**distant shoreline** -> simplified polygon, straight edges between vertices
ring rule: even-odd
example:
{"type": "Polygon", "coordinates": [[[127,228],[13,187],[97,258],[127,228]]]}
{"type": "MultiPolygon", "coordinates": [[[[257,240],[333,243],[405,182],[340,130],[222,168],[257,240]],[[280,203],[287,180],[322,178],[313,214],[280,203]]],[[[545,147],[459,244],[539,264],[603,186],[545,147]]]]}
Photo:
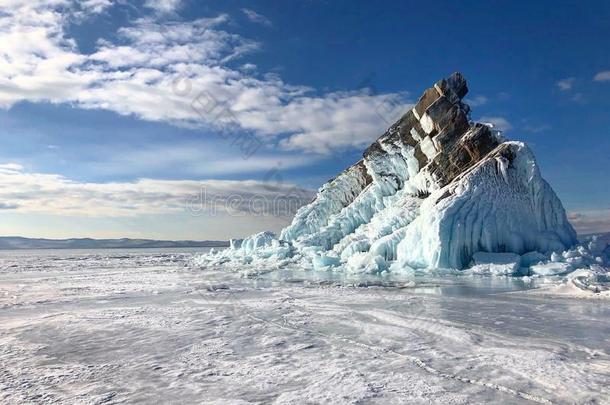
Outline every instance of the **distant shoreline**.
{"type": "Polygon", "coordinates": [[[30,238],[20,237],[0,237],[0,251],[15,250],[22,250],[37,249],[35,250],[52,249],[143,249],[176,248],[197,248],[228,247],[229,241],[218,241],[214,240],[198,241],[185,240],[179,241],[145,239],[131,239],[127,238],[117,239],[102,239],[82,238],[60,239],[30,238]]]}
{"type": "Polygon", "coordinates": [[[222,248],[229,247],[229,245],[223,245],[219,246],[213,245],[208,245],[206,246],[138,246],[123,246],[101,247],[22,247],[12,248],[0,247],[0,251],[9,251],[32,250],[87,250],[85,249],[94,250],[108,250],[131,249],[165,249],[178,248],[182,249],[195,248],[222,248]]]}

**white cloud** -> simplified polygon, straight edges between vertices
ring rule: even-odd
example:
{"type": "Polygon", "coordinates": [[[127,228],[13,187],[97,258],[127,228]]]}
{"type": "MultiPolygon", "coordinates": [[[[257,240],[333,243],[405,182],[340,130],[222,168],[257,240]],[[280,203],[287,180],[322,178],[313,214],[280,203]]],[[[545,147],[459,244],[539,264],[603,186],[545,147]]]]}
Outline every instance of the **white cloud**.
{"type": "Polygon", "coordinates": [[[540,133],[548,131],[553,128],[548,124],[541,124],[537,125],[531,124],[526,124],[523,126],[523,130],[527,132],[534,133],[540,133]]]}
{"type": "Polygon", "coordinates": [[[229,19],[226,15],[187,22],[161,23],[150,17],[142,18],[118,30],[116,43],[101,39],[96,53],[80,54],[74,40],[66,36],[64,28],[71,15],[67,12],[74,3],[70,0],[31,1],[27,3],[10,0],[0,10],[0,43],[4,44],[0,57],[0,107],[8,108],[21,101],[67,103],[83,108],[104,109],[153,121],[163,121],[181,125],[209,127],[219,131],[247,131],[267,142],[279,142],[285,148],[327,153],[338,148],[361,147],[376,138],[390,125],[389,118],[407,110],[409,106],[399,94],[373,95],[357,92],[338,92],[319,95],[309,88],[287,84],[275,75],[253,76],[248,70],[231,68],[229,62],[257,49],[258,44],[219,28],[229,19]]]}
{"type": "Polygon", "coordinates": [[[80,7],[84,10],[97,14],[101,13],[113,5],[113,0],[81,0],[80,7]]]}
{"type": "Polygon", "coordinates": [[[601,71],[603,72],[599,72],[595,75],[593,80],[596,81],[610,81],[610,71],[601,71]]]}
{"type": "Polygon", "coordinates": [[[566,78],[560,80],[556,82],[556,86],[558,87],[560,91],[568,91],[572,89],[575,81],[575,78],[566,78]]]}
{"type": "Polygon", "coordinates": [[[493,128],[497,129],[504,132],[509,131],[513,128],[512,124],[504,117],[494,116],[482,116],[478,121],[486,123],[492,124],[493,128]]]}
{"type": "Polygon", "coordinates": [[[271,26],[272,22],[266,17],[250,9],[244,8],[243,7],[242,11],[250,21],[263,25],[267,26],[271,26]]]}
{"type": "Polygon", "coordinates": [[[283,109],[276,111],[278,115],[274,122],[281,122],[289,130],[298,132],[282,142],[284,148],[290,150],[306,150],[321,153],[329,153],[334,149],[356,147],[360,148],[369,144],[413,105],[403,102],[400,96],[376,96],[359,93],[329,93],[323,98],[313,98],[303,97],[288,105],[283,109]]]}
{"type": "Polygon", "coordinates": [[[99,146],[95,146],[101,158],[97,161],[88,163],[88,169],[100,175],[106,176],[127,175],[135,177],[148,173],[171,173],[175,175],[193,177],[210,177],[222,175],[237,175],[247,173],[253,177],[257,172],[257,178],[261,178],[265,175],[275,170],[287,170],[307,166],[319,160],[319,156],[300,153],[277,153],[271,154],[262,150],[246,158],[239,149],[233,151],[230,144],[225,148],[203,142],[188,142],[175,145],[169,145],[165,143],[148,146],[125,146],[116,151],[116,145],[100,150],[99,146]]]}
{"type": "Polygon", "coordinates": [[[146,0],[144,4],[146,8],[147,7],[153,9],[159,13],[166,14],[174,13],[180,8],[182,4],[182,0],[146,0]]]}
{"type": "Polygon", "coordinates": [[[20,164],[16,163],[6,163],[4,164],[0,164],[0,173],[11,173],[21,171],[25,168],[20,164]]]}
{"type": "Polygon", "coordinates": [[[474,96],[476,97],[466,99],[465,102],[472,107],[473,107],[481,106],[487,104],[488,100],[489,99],[485,96],[481,95],[474,96]]]}
{"type": "Polygon", "coordinates": [[[241,66],[241,68],[242,70],[247,71],[254,71],[258,68],[257,67],[255,64],[251,63],[246,63],[241,66]]]}
{"type": "Polygon", "coordinates": [[[131,182],[91,183],[74,181],[56,174],[33,173],[25,171],[21,165],[13,163],[0,165],[0,182],[3,186],[0,190],[1,210],[20,213],[40,213],[67,216],[104,217],[118,217],[157,214],[187,213],[195,215],[202,214],[212,215],[216,214],[252,216],[264,215],[275,216],[290,216],[298,206],[308,202],[313,195],[312,191],[296,187],[291,184],[279,184],[273,181],[268,182],[249,180],[242,181],[212,180],[199,181],[191,180],[167,180],[141,179],[131,182]]]}

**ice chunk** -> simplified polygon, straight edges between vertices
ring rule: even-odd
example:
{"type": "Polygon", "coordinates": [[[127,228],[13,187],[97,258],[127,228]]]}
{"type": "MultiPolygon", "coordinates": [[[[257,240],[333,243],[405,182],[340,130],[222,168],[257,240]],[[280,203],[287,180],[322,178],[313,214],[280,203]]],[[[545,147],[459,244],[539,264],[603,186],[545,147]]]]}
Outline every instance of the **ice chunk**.
{"type": "Polygon", "coordinates": [[[334,256],[332,251],[330,254],[323,254],[314,256],[312,262],[314,269],[319,270],[323,270],[327,269],[331,267],[338,266],[340,263],[340,259],[335,253],[334,256]]]}
{"type": "Polygon", "coordinates": [[[539,252],[535,251],[531,251],[521,255],[521,265],[524,267],[530,267],[531,265],[540,263],[548,260],[547,256],[539,252]]]}
{"type": "Polygon", "coordinates": [[[357,273],[379,273],[388,270],[389,267],[387,262],[384,259],[384,258],[378,255],[373,255],[366,253],[360,252],[362,253],[357,253],[350,257],[347,262],[347,267],[349,271],[357,273]]]}
{"type": "Polygon", "coordinates": [[[272,232],[261,232],[244,239],[243,240],[240,247],[246,253],[251,253],[255,251],[260,248],[270,246],[272,245],[273,241],[277,242],[276,235],[272,232]]]}
{"type": "Polygon", "coordinates": [[[593,255],[597,256],[601,256],[604,251],[610,247],[610,233],[606,234],[600,235],[593,235],[590,239],[587,244],[588,250],[590,250],[593,255]]]}
{"type": "Polygon", "coordinates": [[[235,250],[241,248],[243,240],[244,239],[230,239],[230,249],[235,250]]]}
{"type": "Polygon", "coordinates": [[[559,253],[554,251],[551,255],[551,261],[554,262],[561,262],[564,260],[563,256],[559,253]]]}
{"type": "Polygon", "coordinates": [[[548,262],[530,266],[532,273],[543,276],[548,276],[559,275],[564,274],[570,272],[573,268],[569,263],[557,262],[548,262]]]}
{"type": "Polygon", "coordinates": [[[573,256],[566,259],[566,262],[574,267],[578,267],[584,264],[585,263],[585,259],[581,256],[573,256]]]}
{"type": "Polygon", "coordinates": [[[519,255],[512,253],[500,253],[476,252],[473,256],[473,265],[470,271],[476,274],[510,275],[514,274],[519,270],[521,259],[519,255]]]}
{"type": "Polygon", "coordinates": [[[593,265],[588,269],[579,269],[569,274],[567,277],[576,287],[586,291],[591,291],[595,293],[600,293],[603,291],[610,291],[610,270],[601,266],[593,265]]]}

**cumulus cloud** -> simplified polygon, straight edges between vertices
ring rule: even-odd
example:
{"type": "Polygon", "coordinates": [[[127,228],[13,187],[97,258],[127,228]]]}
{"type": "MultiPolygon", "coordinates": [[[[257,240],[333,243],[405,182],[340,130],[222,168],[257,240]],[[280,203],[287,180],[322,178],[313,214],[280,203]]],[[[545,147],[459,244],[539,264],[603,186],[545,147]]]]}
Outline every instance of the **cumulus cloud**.
{"type": "Polygon", "coordinates": [[[594,77],[594,81],[610,81],[610,71],[601,71],[603,72],[598,72],[594,77]]]}
{"type": "Polygon", "coordinates": [[[68,216],[107,217],[118,217],[157,214],[188,213],[194,215],[247,215],[291,216],[300,205],[309,202],[313,195],[312,191],[282,182],[212,180],[199,181],[191,180],[168,180],[140,179],[130,182],[91,183],[74,181],[60,175],[28,172],[20,165],[11,163],[0,165],[0,182],[3,186],[0,190],[1,209],[21,213],[41,213],[68,216]]]}
{"type": "Polygon", "coordinates": [[[263,25],[267,26],[271,26],[273,24],[272,23],[267,17],[252,10],[247,8],[243,8],[242,11],[250,21],[263,25]]]}
{"type": "Polygon", "coordinates": [[[87,12],[91,12],[97,14],[101,13],[113,5],[113,0],[81,0],[80,4],[81,8],[87,12]]]}
{"type": "Polygon", "coordinates": [[[282,141],[280,145],[289,150],[306,150],[321,153],[328,153],[335,149],[365,146],[382,134],[386,127],[390,125],[413,105],[403,102],[399,96],[391,96],[381,95],[375,96],[359,93],[347,93],[341,92],[328,94],[323,98],[302,97],[280,110],[276,111],[277,115],[275,122],[281,122],[286,126],[286,130],[297,131],[297,133],[282,141]]]}
{"type": "Polygon", "coordinates": [[[155,10],[160,13],[165,14],[174,13],[179,9],[182,4],[182,0],[146,0],[144,4],[146,8],[147,7],[155,10]]]}
{"type": "Polygon", "coordinates": [[[509,131],[513,128],[512,124],[504,117],[496,116],[482,116],[478,121],[486,123],[492,124],[493,128],[497,129],[504,132],[509,131]]]}
{"type": "MultiPolygon", "coordinates": [[[[0,42],[4,45],[0,57],[0,107],[8,108],[21,101],[67,103],[83,108],[109,110],[124,115],[134,115],[146,120],[167,122],[194,127],[205,127],[220,131],[242,131],[292,150],[297,149],[320,153],[327,153],[338,148],[361,147],[376,138],[388,125],[389,110],[405,111],[410,107],[401,94],[374,95],[358,92],[340,92],[319,94],[309,87],[288,84],[276,75],[255,76],[250,69],[232,68],[231,62],[257,49],[260,45],[220,28],[229,20],[225,15],[185,22],[162,23],[154,16],[143,17],[118,30],[113,41],[99,39],[96,51],[90,54],[80,53],[74,39],[67,36],[65,26],[76,3],[72,0],[36,0],[29,2],[6,0],[0,8],[0,42]]],[[[147,2],[158,10],[175,10],[180,4],[176,1],[147,2]]],[[[106,3],[98,0],[95,4],[102,8],[106,3]]]]}
{"type": "Polygon", "coordinates": [[[568,78],[562,79],[556,82],[556,86],[558,87],[560,91],[570,91],[573,87],[575,80],[575,78],[571,77],[573,78],[568,78]]]}

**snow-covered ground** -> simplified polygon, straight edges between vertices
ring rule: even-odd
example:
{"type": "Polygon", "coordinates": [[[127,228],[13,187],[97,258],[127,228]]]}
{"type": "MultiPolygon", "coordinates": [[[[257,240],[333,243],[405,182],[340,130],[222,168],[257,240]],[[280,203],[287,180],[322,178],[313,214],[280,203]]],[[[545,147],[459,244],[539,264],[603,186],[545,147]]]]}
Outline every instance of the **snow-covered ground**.
{"type": "Polygon", "coordinates": [[[470,275],[390,276],[262,268],[198,267],[189,250],[85,251],[0,252],[0,403],[204,403],[208,404],[271,403],[531,403],[610,403],[610,302],[592,293],[579,298],[562,291],[571,286],[549,276],[535,279],[470,275]]]}

